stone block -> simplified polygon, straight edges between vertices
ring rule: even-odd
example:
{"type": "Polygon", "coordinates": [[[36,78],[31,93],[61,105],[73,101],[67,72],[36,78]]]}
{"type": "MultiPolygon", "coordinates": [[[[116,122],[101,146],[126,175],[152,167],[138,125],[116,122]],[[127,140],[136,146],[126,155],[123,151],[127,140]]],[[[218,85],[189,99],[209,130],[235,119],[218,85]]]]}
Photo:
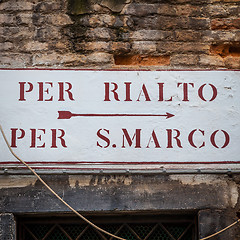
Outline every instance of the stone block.
{"type": "Polygon", "coordinates": [[[219,56],[203,55],[202,56],[201,54],[199,62],[201,66],[202,65],[206,67],[223,67],[225,66],[223,58],[219,56]]]}
{"type": "Polygon", "coordinates": [[[240,56],[229,56],[224,59],[224,60],[226,68],[231,69],[240,69],[240,56]]]}
{"type": "Polygon", "coordinates": [[[134,41],[132,44],[132,52],[142,54],[149,54],[156,53],[157,47],[157,46],[156,42],[152,41],[134,41]]]}
{"type": "Polygon", "coordinates": [[[58,14],[54,14],[49,16],[48,19],[48,20],[51,24],[59,26],[63,26],[71,24],[73,24],[72,20],[71,19],[67,14],[60,13],[58,14]]]}
{"type": "Polygon", "coordinates": [[[0,51],[7,51],[13,49],[14,45],[13,47],[13,43],[9,42],[4,42],[0,44],[0,51]]]}
{"type": "Polygon", "coordinates": [[[167,42],[161,41],[163,42],[159,42],[157,46],[157,51],[161,53],[173,54],[176,53],[206,53],[206,55],[209,51],[210,47],[208,44],[206,44],[195,42],[190,43],[188,42],[167,42]]]}
{"type": "Polygon", "coordinates": [[[53,53],[45,53],[43,54],[39,53],[34,55],[33,58],[33,66],[52,66],[57,67],[62,66],[66,66],[70,64],[72,65],[70,66],[80,66],[84,64],[85,60],[85,56],[74,54],[69,53],[65,54],[60,54],[56,52],[51,52],[53,53]]]}
{"type": "Polygon", "coordinates": [[[29,11],[33,10],[33,8],[34,4],[31,2],[23,1],[19,1],[9,0],[11,1],[2,2],[0,5],[0,10],[9,11],[29,11]]]}
{"type": "Polygon", "coordinates": [[[85,35],[87,39],[96,40],[111,40],[113,35],[111,32],[111,30],[107,28],[91,28],[86,31],[85,35]]]}
{"type": "Polygon", "coordinates": [[[113,56],[110,54],[102,52],[96,52],[91,54],[90,53],[87,57],[86,55],[86,63],[93,64],[108,64],[113,63],[113,56]]]}
{"type": "Polygon", "coordinates": [[[197,53],[196,55],[194,54],[176,54],[171,56],[171,65],[176,66],[194,66],[198,65],[198,61],[199,61],[197,53]]]}
{"type": "Polygon", "coordinates": [[[171,31],[165,31],[151,30],[147,30],[143,29],[145,30],[140,30],[131,32],[130,37],[130,39],[142,41],[143,40],[151,41],[166,40],[170,40],[174,38],[173,34],[175,34],[171,31]]]}
{"type": "Polygon", "coordinates": [[[211,20],[211,28],[212,30],[223,29],[229,30],[230,29],[240,29],[240,18],[217,18],[219,19],[215,19],[211,20]]]}
{"type": "Polygon", "coordinates": [[[174,36],[175,37],[174,40],[176,41],[183,42],[181,41],[189,42],[196,41],[200,41],[202,39],[202,35],[204,35],[204,31],[200,31],[186,30],[177,30],[173,32],[175,33],[174,36]]]}
{"type": "Polygon", "coordinates": [[[138,16],[144,16],[152,14],[158,14],[159,4],[139,4],[133,3],[129,5],[122,11],[122,14],[138,16]]]}
{"type": "Polygon", "coordinates": [[[126,42],[112,42],[110,46],[111,50],[112,53],[117,54],[122,53],[120,54],[127,53],[129,52],[131,47],[130,43],[126,42]]]}
{"type": "Polygon", "coordinates": [[[6,53],[1,53],[0,62],[0,67],[5,68],[5,67],[14,68],[25,68],[31,66],[30,64],[31,62],[31,56],[28,54],[23,54],[25,53],[18,54],[8,53],[4,52],[6,53]]]}

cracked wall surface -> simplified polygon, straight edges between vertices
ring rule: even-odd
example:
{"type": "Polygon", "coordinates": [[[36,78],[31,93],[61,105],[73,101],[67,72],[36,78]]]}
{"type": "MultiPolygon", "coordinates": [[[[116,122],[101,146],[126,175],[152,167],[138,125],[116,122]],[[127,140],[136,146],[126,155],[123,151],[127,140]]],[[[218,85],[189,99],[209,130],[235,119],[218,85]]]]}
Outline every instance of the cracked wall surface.
{"type": "Polygon", "coordinates": [[[0,46],[1,54],[0,67],[39,67],[84,68],[88,67],[99,68],[129,68],[133,67],[175,69],[183,68],[200,69],[240,69],[240,20],[239,16],[240,4],[238,0],[230,0],[226,1],[210,0],[191,1],[187,0],[167,1],[125,0],[71,0],[41,1],[27,0],[21,1],[5,0],[0,2],[0,46]]]}

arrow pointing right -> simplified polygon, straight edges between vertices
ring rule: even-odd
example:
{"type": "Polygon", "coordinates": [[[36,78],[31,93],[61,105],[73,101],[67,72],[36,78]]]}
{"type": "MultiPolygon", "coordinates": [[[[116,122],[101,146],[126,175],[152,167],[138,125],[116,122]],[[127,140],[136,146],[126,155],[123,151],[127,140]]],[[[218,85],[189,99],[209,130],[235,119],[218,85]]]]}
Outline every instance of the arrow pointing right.
{"type": "Polygon", "coordinates": [[[166,117],[166,119],[176,116],[170,113],[166,112],[166,114],[78,114],[72,113],[69,111],[58,111],[59,117],[58,115],[58,119],[71,119],[69,118],[77,116],[86,117],[166,117]]]}

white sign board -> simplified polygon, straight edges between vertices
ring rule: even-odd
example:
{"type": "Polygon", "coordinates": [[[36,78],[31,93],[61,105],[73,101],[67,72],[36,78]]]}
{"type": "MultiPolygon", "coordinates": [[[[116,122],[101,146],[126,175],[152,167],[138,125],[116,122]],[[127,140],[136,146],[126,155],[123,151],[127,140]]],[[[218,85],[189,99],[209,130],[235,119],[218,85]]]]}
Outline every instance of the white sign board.
{"type": "MultiPolygon", "coordinates": [[[[27,162],[44,163],[54,162],[58,164],[69,163],[145,163],[175,164],[180,163],[240,163],[240,71],[103,71],[81,70],[0,70],[0,77],[1,84],[0,93],[0,122],[5,131],[13,150],[27,162]]],[[[16,161],[11,155],[2,138],[0,138],[0,164],[16,161]]]]}

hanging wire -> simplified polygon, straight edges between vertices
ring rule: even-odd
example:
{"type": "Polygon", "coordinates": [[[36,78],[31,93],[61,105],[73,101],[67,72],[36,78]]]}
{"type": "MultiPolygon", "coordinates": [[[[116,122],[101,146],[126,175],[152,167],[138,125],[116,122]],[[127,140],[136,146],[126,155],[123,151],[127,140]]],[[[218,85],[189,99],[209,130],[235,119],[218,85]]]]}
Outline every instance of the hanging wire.
{"type": "MultiPolygon", "coordinates": [[[[110,233],[99,227],[90,221],[78,212],[66,202],[48,185],[31,167],[24,161],[14,153],[9,143],[3,130],[1,125],[0,124],[0,129],[3,137],[9,150],[13,156],[17,159],[29,169],[50,192],[54,195],[66,206],[79,217],[86,222],[96,229],[114,238],[121,240],[127,240],[125,239],[110,233]]],[[[206,240],[211,238],[215,236],[220,234],[240,222],[240,219],[238,219],[238,220],[221,230],[213,234],[206,237],[199,239],[202,240],[206,240]]]]}

